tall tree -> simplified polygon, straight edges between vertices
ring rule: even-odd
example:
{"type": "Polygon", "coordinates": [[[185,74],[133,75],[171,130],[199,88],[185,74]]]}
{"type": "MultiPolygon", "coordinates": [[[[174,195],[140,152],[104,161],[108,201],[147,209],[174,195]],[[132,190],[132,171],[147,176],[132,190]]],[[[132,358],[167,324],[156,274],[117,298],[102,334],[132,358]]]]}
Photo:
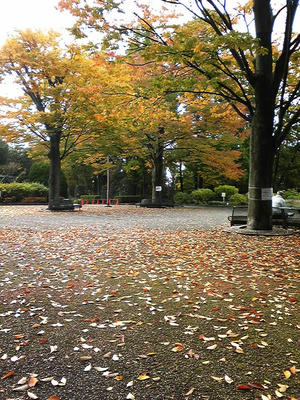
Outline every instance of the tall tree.
{"type": "MultiPolygon", "coordinates": [[[[256,0],[245,2],[244,6],[230,3],[225,0],[161,0],[162,4],[170,5],[178,10],[181,6],[193,19],[189,24],[175,26],[167,23],[167,17],[158,18],[153,16],[147,7],[143,7],[137,23],[117,27],[117,31],[124,34],[130,42],[130,51],[142,51],[148,59],[172,62],[183,69],[188,68],[204,79],[193,90],[199,92],[209,92],[226,100],[238,114],[251,123],[248,228],[254,230],[272,230],[272,210],[271,206],[273,165],[276,152],[280,145],[284,141],[292,127],[299,122],[300,110],[296,106],[299,96],[299,65],[297,57],[300,41],[300,36],[293,35],[293,26],[299,0],[283,0],[276,4],[269,0],[264,1],[256,0]],[[283,15],[285,19],[283,34],[275,48],[273,44],[276,38],[276,25],[283,15]],[[254,34],[248,21],[254,16],[254,34]],[[241,22],[245,22],[245,29],[241,28],[241,22]]],[[[78,18],[77,26],[80,27],[94,8],[95,2],[79,1],[75,3],[63,1],[78,18]],[[84,7],[88,2],[90,7],[84,7]]],[[[103,22],[103,12],[100,19],[88,19],[90,27],[108,27],[103,22]]],[[[115,31],[114,26],[110,26],[110,32],[115,31]]],[[[101,2],[102,12],[105,5],[101,2]]]]}
{"type": "Polygon", "coordinates": [[[91,73],[90,63],[72,46],[63,50],[59,44],[59,35],[53,32],[47,34],[27,30],[8,40],[0,52],[0,76],[11,75],[24,94],[12,99],[2,99],[1,116],[1,132],[6,135],[7,139],[22,142],[29,142],[34,146],[41,145],[46,148],[50,162],[49,181],[49,209],[53,210],[60,206],[60,180],[61,160],[67,156],[90,131],[89,122],[83,119],[81,112],[86,100],[85,95],[81,88],[84,80],[83,75],[85,71],[88,77],[91,73]]]}

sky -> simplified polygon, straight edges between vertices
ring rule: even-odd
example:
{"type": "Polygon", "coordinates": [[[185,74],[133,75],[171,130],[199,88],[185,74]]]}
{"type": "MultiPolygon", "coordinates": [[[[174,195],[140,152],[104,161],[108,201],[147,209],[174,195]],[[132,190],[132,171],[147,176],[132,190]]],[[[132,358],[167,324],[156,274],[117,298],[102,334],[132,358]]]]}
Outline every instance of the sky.
{"type": "Polygon", "coordinates": [[[71,16],[67,13],[62,13],[55,9],[58,0],[0,0],[0,45],[1,47],[9,35],[13,34],[14,30],[19,29],[23,30],[27,28],[44,30],[46,31],[52,28],[56,31],[63,32],[66,27],[71,26],[72,22],[71,16]]]}
{"type": "MultiPolygon", "coordinates": [[[[29,28],[34,30],[39,29],[45,31],[52,29],[61,33],[67,34],[66,28],[72,26],[72,16],[67,12],[59,12],[56,8],[58,0],[0,0],[0,48],[9,36],[13,36],[15,30],[22,30],[29,28]]],[[[6,85],[0,85],[0,95],[4,96],[9,95],[9,92],[12,87],[11,83],[6,85]]],[[[129,5],[129,9],[133,9],[134,0],[127,0],[129,5]]],[[[148,0],[152,7],[157,4],[157,0],[148,0]]],[[[297,31],[300,24],[297,22],[295,25],[297,31]]],[[[281,0],[274,0],[275,4],[278,1],[283,1],[281,0]]],[[[299,21],[299,12],[296,21],[299,21]]],[[[280,24],[283,28],[284,24],[280,24]]]]}

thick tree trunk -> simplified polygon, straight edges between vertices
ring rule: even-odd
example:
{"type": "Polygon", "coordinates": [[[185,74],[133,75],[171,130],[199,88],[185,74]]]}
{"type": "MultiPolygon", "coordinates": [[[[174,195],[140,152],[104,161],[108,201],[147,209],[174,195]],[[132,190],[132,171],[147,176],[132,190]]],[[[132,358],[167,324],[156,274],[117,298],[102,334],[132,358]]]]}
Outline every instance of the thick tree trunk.
{"type": "Polygon", "coordinates": [[[272,192],[272,181],[273,165],[275,149],[273,137],[274,104],[273,85],[272,62],[271,35],[272,27],[272,15],[269,1],[254,0],[254,9],[256,25],[256,35],[260,40],[260,44],[263,48],[263,51],[257,52],[256,63],[255,106],[255,113],[252,124],[250,147],[249,197],[248,221],[247,224],[248,229],[257,230],[272,230],[272,208],[271,204],[272,192]]]}
{"type": "Polygon", "coordinates": [[[60,200],[59,195],[60,197],[60,174],[61,170],[60,149],[60,138],[61,136],[59,132],[58,134],[54,134],[50,135],[50,150],[48,156],[50,161],[49,182],[49,198],[48,209],[53,210],[59,206],[60,200]]]}
{"type": "Polygon", "coordinates": [[[159,143],[158,142],[156,150],[153,157],[152,179],[152,201],[154,201],[160,203],[162,200],[162,191],[158,191],[156,187],[161,187],[162,189],[163,183],[163,145],[159,143]]]}

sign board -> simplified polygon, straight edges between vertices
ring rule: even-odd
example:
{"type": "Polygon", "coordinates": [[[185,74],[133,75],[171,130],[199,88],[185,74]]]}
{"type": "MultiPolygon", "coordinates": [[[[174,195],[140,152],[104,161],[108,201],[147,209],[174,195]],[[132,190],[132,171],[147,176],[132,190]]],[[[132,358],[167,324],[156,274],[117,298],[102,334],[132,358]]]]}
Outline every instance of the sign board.
{"type": "Polygon", "coordinates": [[[222,192],[221,195],[224,199],[226,197],[226,193],[224,192],[222,192]]]}
{"type": "Polygon", "coordinates": [[[158,192],[162,191],[162,186],[156,186],[155,190],[158,192]]]}
{"type": "Polygon", "coordinates": [[[273,188],[262,188],[261,191],[261,200],[271,200],[272,198],[273,192],[273,188]]]}

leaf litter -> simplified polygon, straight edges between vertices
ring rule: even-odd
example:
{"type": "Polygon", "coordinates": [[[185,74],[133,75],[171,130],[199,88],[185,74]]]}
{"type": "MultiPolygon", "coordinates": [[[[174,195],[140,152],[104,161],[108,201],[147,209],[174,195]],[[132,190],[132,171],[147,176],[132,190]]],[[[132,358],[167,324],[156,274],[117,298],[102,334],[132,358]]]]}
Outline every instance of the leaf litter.
{"type": "MultiPolygon", "coordinates": [[[[9,399],[30,398],[61,399],[74,397],[74,393],[81,393],[87,400],[95,398],[95,393],[102,393],[103,399],[200,399],[281,399],[295,400],[299,394],[300,351],[299,332],[299,236],[260,238],[228,234],[220,231],[145,229],[138,225],[135,229],[121,228],[117,230],[82,226],[37,229],[6,226],[0,230],[1,243],[0,254],[0,357],[1,367],[0,392],[9,399]]],[[[125,213],[156,215],[153,211],[131,209],[125,213]]],[[[115,209],[106,211],[111,216],[121,212],[115,209]]]]}

